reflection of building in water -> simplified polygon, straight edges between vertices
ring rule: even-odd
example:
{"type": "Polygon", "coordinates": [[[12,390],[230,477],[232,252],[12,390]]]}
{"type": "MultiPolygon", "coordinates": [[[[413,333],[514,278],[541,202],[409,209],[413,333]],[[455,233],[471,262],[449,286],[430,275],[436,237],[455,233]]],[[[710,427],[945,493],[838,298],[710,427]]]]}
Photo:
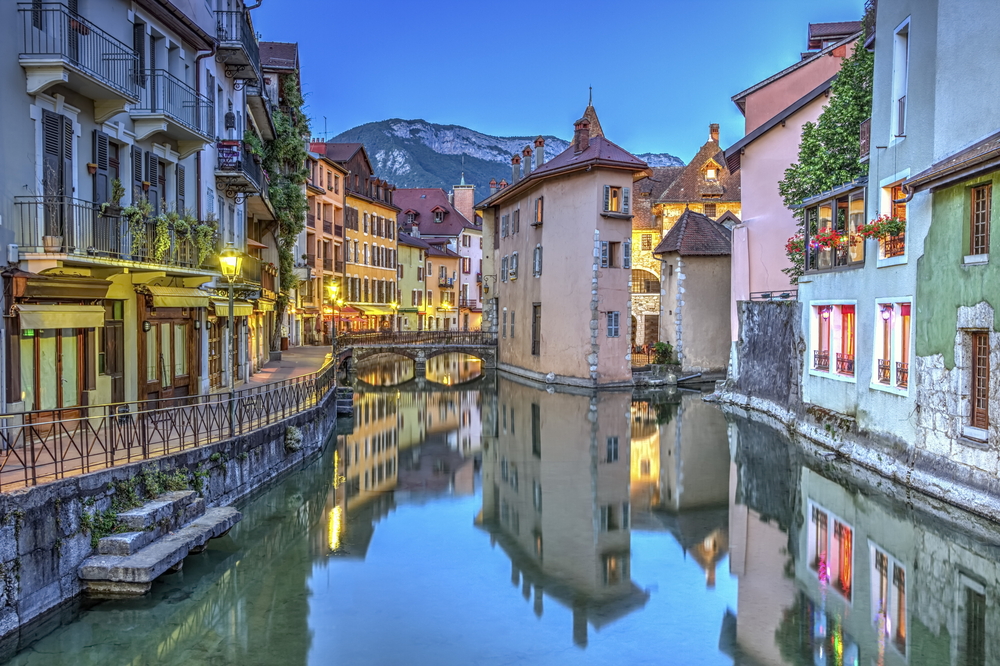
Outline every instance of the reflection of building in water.
{"type": "Polygon", "coordinates": [[[448,353],[433,357],[426,361],[426,378],[431,381],[446,385],[453,385],[469,381],[478,377],[482,374],[482,361],[474,357],[459,353],[448,353]]]}
{"type": "Polygon", "coordinates": [[[392,386],[407,382],[415,377],[414,361],[398,355],[388,354],[378,354],[359,362],[355,366],[355,374],[358,380],[374,386],[392,386]]]}
{"type": "Polygon", "coordinates": [[[500,377],[496,403],[497,413],[483,419],[496,428],[483,455],[483,508],[478,520],[512,560],[512,583],[520,585],[526,600],[534,594],[534,611],[542,615],[545,595],[574,610],[573,642],[581,646],[587,645],[588,622],[597,629],[645,605],[649,595],[634,584],[630,576],[629,414],[630,394],[625,392],[553,393],[500,377]]]}
{"type": "MultiPolygon", "coordinates": [[[[740,578],[738,617],[728,618],[721,642],[759,663],[865,664],[927,666],[950,664],[965,666],[1000,663],[1000,637],[993,629],[1000,613],[996,604],[1000,574],[1000,544],[993,524],[966,514],[937,512],[934,517],[895,502],[886,493],[895,491],[885,481],[876,489],[853,477],[850,487],[824,477],[801,463],[801,454],[778,433],[758,424],[742,422],[732,428],[739,479],[732,484],[732,568],[740,578]]],[[[919,505],[922,499],[909,495],[919,505]]]]}
{"type": "Polygon", "coordinates": [[[377,494],[393,488],[396,482],[398,451],[398,396],[391,393],[355,393],[354,432],[345,436],[342,448],[344,464],[344,486],[348,512],[355,505],[362,504],[377,494]]]}
{"type": "Polygon", "coordinates": [[[707,587],[715,587],[716,567],[727,555],[729,546],[726,479],[728,475],[729,451],[724,417],[718,409],[703,402],[699,394],[685,394],[682,399],[675,397],[670,402],[643,400],[633,400],[631,409],[632,455],[631,468],[632,502],[635,509],[634,530],[668,530],[683,548],[704,570],[707,587]]]}

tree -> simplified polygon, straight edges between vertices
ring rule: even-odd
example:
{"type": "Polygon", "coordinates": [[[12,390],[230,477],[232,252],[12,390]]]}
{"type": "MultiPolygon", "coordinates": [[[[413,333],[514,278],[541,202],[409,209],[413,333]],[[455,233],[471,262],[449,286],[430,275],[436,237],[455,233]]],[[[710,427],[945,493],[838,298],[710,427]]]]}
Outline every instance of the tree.
{"type": "MultiPolygon", "coordinates": [[[[865,49],[860,42],[856,42],[853,53],[843,60],[840,72],[831,85],[829,103],[825,106],[816,123],[809,122],[803,125],[797,162],[789,167],[778,187],[785,206],[795,211],[801,234],[804,220],[801,209],[793,209],[805,199],[867,175],[868,165],[860,160],[860,125],[871,116],[874,54],[865,49]]],[[[789,255],[794,267],[782,270],[796,281],[802,273],[802,258],[789,255]]]]}

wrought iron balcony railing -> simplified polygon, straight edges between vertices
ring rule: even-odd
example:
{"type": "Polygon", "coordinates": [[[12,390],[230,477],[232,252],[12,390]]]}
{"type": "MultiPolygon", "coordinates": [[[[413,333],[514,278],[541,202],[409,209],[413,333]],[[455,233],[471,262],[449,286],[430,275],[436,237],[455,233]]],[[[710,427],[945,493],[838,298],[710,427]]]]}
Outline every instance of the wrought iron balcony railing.
{"type": "Polygon", "coordinates": [[[338,260],[334,262],[334,271],[339,273],[343,273],[345,269],[345,264],[343,260],[338,260]]]}
{"type": "Polygon", "coordinates": [[[830,358],[829,351],[814,351],[814,369],[825,371],[828,371],[830,366],[830,358]]]}
{"type": "Polygon", "coordinates": [[[344,238],[344,229],[343,225],[335,225],[334,230],[334,236],[338,238],[344,238]]]}
{"type": "Polygon", "coordinates": [[[861,122],[859,136],[860,141],[859,158],[863,161],[868,160],[870,151],[871,129],[871,119],[868,118],[861,122]]]}
{"type": "Polygon", "coordinates": [[[896,362],[896,383],[899,388],[906,388],[908,385],[908,362],[896,362]]]}
{"type": "Polygon", "coordinates": [[[334,269],[333,267],[334,265],[332,257],[323,257],[323,269],[326,271],[333,271],[334,269]]]}
{"type": "Polygon", "coordinates": [[[332,221],[323,220],[323,232],[332,235],[333,233],[333,225],[332,221]]]}
{"type": "Polygon", "coordinates": [[[881,241],[881,247],[884,258],[900,256],[904,255],[906,250],[905,232],[898,235],[886,238],[881,241]]]}
{"type": "Polygon", "coordinates": [[[15,197],[15,203],[20,219],[19,250],[26,253],[58,254],[101,260],[114,260],[197,269],[209,269],[215,257],[214,252],[200,264],[198,248],[189,232],[179,233],[171,227],[167,228],[167,243],[161,243],[162,226],[154,220],[145,220],[134,225],[121,215],[119,209],[110,206],[103,213],[100,206],[88,201],[59,196],[15,197]]]}
{"type": "Polygon", "coordinates": [[[438,284],[440,288],[452,288],[454,285],[454,278],[439,277],[438,284]]]}
{"type": "Polygon", "coordinates": [[[51,67],[52,61],[58,60],[82,77],[79,81],[72,76],[64,81],[60,78],[37,82],[36,92],[43,90],[49,84],[60,83],[83,93],[92,99],[103,99],[91,88],[94,84],[131,103],[139,100],[139,84],[136,74],[139,59],[133,49],[107,33],[78,13],[71,12],[64,4],[53,2],[32,2],[18,4],[22,36],[22,48],[19,58],[21,65],[30,70],[35,67],[51,67]]]}
{"type": "Polygon", "coordinates": [[[306,218],[306,223],[307,227],[312,228],[316,228],[316,218],[315,214],[311,213],[307,213],[306,218]]]}
{"type": "MultiPolygon", "coordinates": [[[[152,117],[169,121],[165,131],[169,136],[182,140],[201,139],[207,143],[214,133],[214,103],[207,97],[201,94],[165,69],[143,70],[137,78],[140,91],[140,102],[131,108],[131,116],[138,121],[152,117]]],[[[156,124],[145,135],[162,130],[162,125],[156,124]]],[[[137,128],[137,132],[144,131],[137,128]]]]}
{"type": "Polygon", "coordinates": [[[877,371],[878,375],[877,378],[878,382],[886,385],[890,384],[891,365],[891,361],[886,359],[878,359],[878,364],[877,371]]]}
{"type": "Polygon", "coordinates": [[[261,193],[265,180],[263,171],[258,157],[251,153],[247,143],[239,140],[219,141],[217,145],[218,157],[217,176],[221,174],[226,179],[225,183],[227,194],[231,191],[253,194],[261,193]]]}
{"type": "Polygon", "coordinates": [[[850,375],[854,375],[855,358],[853,354],[836,353],[836,371],[841,374],[850,375]]]}
{"type": "Polygon", "coordinates": [[[245,9],[234,11],[216,11],[217,29],[217,36],[219,40],[218,56],[225,66],[227,77],[239,80],[260,80],[260,64],[259,45],[251,27],[245,9]]]}

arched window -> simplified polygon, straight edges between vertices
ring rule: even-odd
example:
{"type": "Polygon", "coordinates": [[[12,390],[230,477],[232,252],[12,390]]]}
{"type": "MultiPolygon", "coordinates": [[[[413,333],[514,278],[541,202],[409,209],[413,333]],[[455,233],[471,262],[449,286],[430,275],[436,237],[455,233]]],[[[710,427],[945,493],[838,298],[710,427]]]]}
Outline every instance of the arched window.
{"type": "Polygon", "coordinates": [[[645,294],[658,294],[660,290],[659,278],[653,273],[649,271],[641,269],[632,269],[632,293],[645,294]]]}

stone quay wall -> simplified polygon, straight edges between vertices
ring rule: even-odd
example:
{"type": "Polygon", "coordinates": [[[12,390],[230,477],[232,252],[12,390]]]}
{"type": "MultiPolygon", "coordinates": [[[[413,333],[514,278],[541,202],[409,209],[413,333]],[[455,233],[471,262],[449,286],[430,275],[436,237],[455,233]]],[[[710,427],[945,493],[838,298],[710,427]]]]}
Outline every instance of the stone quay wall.
{"type": "Polygon", "coordinates": [[[144,472],[186,470],[209,507],[233,504],[319,454],[336,428],[336,395],[332,388],[318,405],[285,420],[243,436],[178,453],[67,478],[42,485],[0,494],[0,663],[6,659],[18,643],[25,644],[18,634],[28,622],[39,618],[82,593],[77,571],[82,561],[92,554],[91,536],[85,516],[108,510],[117,491],[144,472]]]}

